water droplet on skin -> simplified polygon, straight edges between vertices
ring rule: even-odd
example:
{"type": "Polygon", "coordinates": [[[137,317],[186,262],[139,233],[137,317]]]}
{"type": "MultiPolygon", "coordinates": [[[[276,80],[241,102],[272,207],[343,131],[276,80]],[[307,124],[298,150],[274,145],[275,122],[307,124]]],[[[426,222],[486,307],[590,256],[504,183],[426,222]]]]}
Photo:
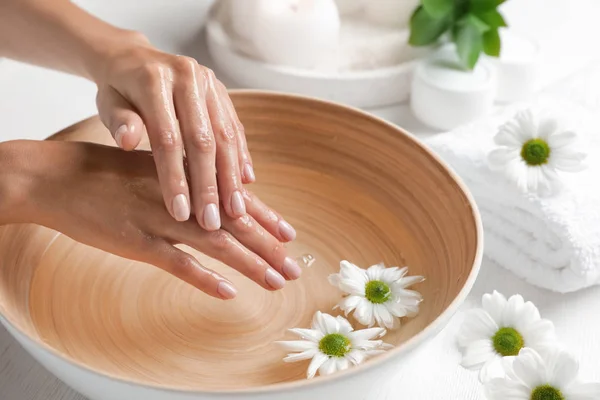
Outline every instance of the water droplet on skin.
{"type": "Polygon", "coordinates": [[[300,267],[305,268],[307,268],[311,266],[316,261],[314,256],[310,254],[304,254],[296,259],[296,260],[300,267]]]}

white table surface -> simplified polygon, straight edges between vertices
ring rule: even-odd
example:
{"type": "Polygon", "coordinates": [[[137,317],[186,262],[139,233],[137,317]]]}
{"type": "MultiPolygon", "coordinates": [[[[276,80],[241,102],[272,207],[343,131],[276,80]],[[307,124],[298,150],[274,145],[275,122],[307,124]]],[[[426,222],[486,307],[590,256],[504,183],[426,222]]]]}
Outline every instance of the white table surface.
{"type": "MultiPolygon", "coordinates": [[[[380,400],[404,398],[424,400],[457,399],[472,400],[484,398],[475,374],[459,367],[460,356],[454,344],[455,334],[462,320],[464,311],[478,305],[482,294],[496,289],[508,295],[520,293],[538,305],[543,316],[554,322],[560,338],[581,361],[581,378],[600,381],[600,371],[597,367],[600,356],[600,320],[597,316],[600,309],[600,288],[593,288],[566,295],[561,295],[533,287],[485,259],[474,288],[459,312],[442,332],[419,350],[411,365],[398,371],[398,377],[383,391],[380,400]]],[[[95,114],[95,85],[82,79],[6,60],[0,60],[0,141],[22,138],[41,139],[77,121],[95,114]]],[[[567,93],[568,86],[560,80],[570,76],[600,57],[600,49],[594,41],[600,30],[594,20],[600,12],[600,2],[596,0],[510,0],[506,5],[506,12],[513,29],[543,41],[545,67],[539,81],[545,90],[556,94],[567,93]]],[[[200,62],[213,67],[203,44],[202,25],[210,0],[181,0],[175,3],[169,0],[138,1],[134,0],[86,0],[77,2],[92,12],[117,25],[142,31],[159,47],[173,52],[195,56],[200,62]]],[[[0,327],[0,400],[85,400],[46,371],[26,353],[4,329],[0,327]]],[[[435,134],[416,120],[404,104],[372,112],[400,125],[420,137],[435,134]]],[[[586,96],[585,91],[578,90],[577,96],[586,96]]],[[[595,94],[600,97],[600,87],[596,87],[595,94]]]]}

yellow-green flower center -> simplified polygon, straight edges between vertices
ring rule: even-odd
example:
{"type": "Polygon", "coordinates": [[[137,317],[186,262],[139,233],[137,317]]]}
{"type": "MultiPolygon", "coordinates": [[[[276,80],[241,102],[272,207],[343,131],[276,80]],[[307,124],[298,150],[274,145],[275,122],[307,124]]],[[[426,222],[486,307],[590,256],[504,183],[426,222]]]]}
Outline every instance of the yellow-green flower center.
{"type": "Polygon", "coordinates": [[[372,280],[367,283],[365,287],[365,297],[372,303],[377,304],[381,304],[386,302],[389,298],[391,294],[391,290],[387,284],[381,281],[377,280],[372,280]]]}
{"type": "Polygon", "coordinates": [[[547,163],[550,155],[551,150],[547,142],[541,139],[537,138],[536,139],[532,139],[524,143],[522,147],[521,154],[522,159],[530,166],[538,166],[547,163]]]}
{"type": "Polygon", "coordinates": [[[518,355],[520,350],[524,347],[524,341],[522,335],[517,331],[513,328],[509,327],[503,327],[498,330],[495,334],[492,339],[494,348],[499,355],[506,356],[514,356],[518,355]]]}
{"type": "Polygon", "coordinates": [[[562,394],[561,391],[549,385],[541,385],[534,389],[531,395],[531,400],[565,400],[565,398],[562,394]]]}
{"type": "Polygon", "coordinates": [[[341,334],[335,333],[326,335],[320,340],[319,344],[319,348],[322,353],[329,356],[334,357],[343,357],[350,351],[351,347],[351,343],[349,339],[345,336],[341,334]]]}

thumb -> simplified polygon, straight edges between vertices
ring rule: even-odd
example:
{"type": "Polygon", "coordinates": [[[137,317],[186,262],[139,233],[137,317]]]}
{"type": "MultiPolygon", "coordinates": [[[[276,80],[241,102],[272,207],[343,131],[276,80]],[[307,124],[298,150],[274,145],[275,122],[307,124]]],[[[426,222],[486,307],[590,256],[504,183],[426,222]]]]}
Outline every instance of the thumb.
{"type": "Polygon", "coordinates": [[[138,147],[145,129],[142,119],[137,113],[132,105],[119,93],[110,86],[99,89],[96,101],[100,119],[109,130],[115,141],[119,147],[125,150],[132,150],[138,147]]]}

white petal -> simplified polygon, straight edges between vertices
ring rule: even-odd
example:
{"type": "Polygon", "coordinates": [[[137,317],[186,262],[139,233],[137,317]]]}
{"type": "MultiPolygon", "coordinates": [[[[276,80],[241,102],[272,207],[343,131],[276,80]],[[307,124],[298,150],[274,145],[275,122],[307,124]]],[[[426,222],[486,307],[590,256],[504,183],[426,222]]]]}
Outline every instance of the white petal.
{"type": "Polygon", "coordinates": [[[556,132],[558,128],[558,123],[556,119],[551,117],[541,118],[538,125],[537,133],[538,131],[538,136],[546,141],[552,136],[556,136],[556,132]]]}
{"type": "Polygon", "coordinates": [[[327,328],[324,317],[323,313],[319,311],[318,311],[313,315],[312,328],[313,330],[317,330],[323,334],[323,335],[327,334],[327,328]]]}
{"type": "Polygon", "coordinates": [[[387,268],[383,271],[381,276],[381,280],[387,283],[395,282],[403,277],[403,273],[401,269],[397,267],[390,267],[392,268],[387,268]]]}
{"type": "Polygon", "coordinates": [[[336,358],[332,357],[323,363],[319,369],[319,375],[324,376],[332,374],[336,372],[337,371],[337,367],[336,358]]]}
{"type": "Polygon", "coordinates": [[[518,113],[515,117],[520,129],[517,131],[522,143],[523,143],[538,136],[538,130],[536,118],[535,114],[530,110],[525,110],[518,113]]]}
{"type": "Polygon", "coordinates": [[[576,379],[579,371],[579,364],[576,358],[568,352],[556,349],[545,356],[547,367],[549,382],[561,389],[564,390],[576,379]]]}
{"type": "Polygon", "coordinates": [[[523,161],[519,159],[512,162],[506,165],[505,173],[509,181],[513,182],[521,191],[525,192],[527,189],[527,175],[528,167],[523,161]]]}
{"type": "Polygon", "coordinates": [[[537,193],[540,186],[540,181],[542,178],[541,168],[538,166],[529,166],[527,169],[527,191],[533,193],[537,193]]]}
{"type": "Polygon", "coordinates": [[[519,380],[529,387],[534,388],[542,384],[548,383],[546,368],[544,362],[538,353],[531,349],[527,348],[523,348],[515,358],[512,365],[515,376],[519,378],[519,380]]]}
{"type": "Polygon", "coordinates": [[[354,312],[354,316],[361,324],[369,327],[374,325],[375,319],[373,313],[373,304],[366,299],[363,298],[357,306],[354,312]]]}
{"type": "Polygon", "coordinates": [[[295,334],[301,338],[315,342],[316,342],[320,341],[323,337],[324,336],[323,332],[322,332],[318,330],[310,329],[292,328],[294,329],[289,329],[289,332],[295,334]]]}
{"type": "Polygon", "coordinates": [[[367,329],[357,330],[348,334],[348,338],[353,342],[363,341],[364,340],[369,340],[382,337],[385,335],[386,331],[384,328],[369,328],[367,329]]]}
{"type": "Polygon", "coordinates": [[[354,310],[358,305],[364,298],[356,295],[351,295],[347,297],[346,297],[340,301],[339,306],[340,308],[346,315],[354,310]]]}
{"type": "Polygon", "coordinates": [[[487,400],[530,400],[531,394],[531,390],[521,383],[507,379],[501,378],[495,378],[485,384],[485,392],[487,400]]]}
{"type": "Polygon", "coordinates": [[[507,300],[504,295],[496,291],[491,294],[484,294],[482,298],[482,304],[483,308],[491,317],[497,323],[502,323],[502,314],[503,310],[507,303],[507,300]]]}
{"type": "Polygon", "coordinates": [[[526,328],[540,321],[540,316],[539,312],[537,308],[532,302],[527,302],[520,306],[516,308],[513,321],[510,321],[514,324],[510,326],[512,326],[522,333],[526,331],[526,328]]]}
{"type": "Polygon", "coordinates": [[[508,299],[506,307],[504,309],[501,326],[510,327],[516,327],[516,321],[518,318],[520,309],[523,307],[524,303],[523,297],[520,295],[513,295],[508,299]]]}
{"type": "Polygon", "coordinates": [[[342,371],[347,369],[350,367],[350,363],[348,359],[345,357],[339,357],[341,358],[337,358],[336,363],[337,371],[342,371]]]}
{"type": "Polygon", "coordinates": [[[566,399],[571,400],[596,400],[600,399],[600,383],[581,383],[572,385],[569,389],[564,392],[566,399]]]}
{"type": "Polygon", "coordinates": [[[278,345],[283,347],[287,351],[303,351],[313,349],[317,349],[318,347],[317,343],[310,341],[280,341],[278,342],[274,342],[278,345]]]}
{"type": "Polygon", "coordinates": [[[411,286],[415,284],[423,282],[426,279],[422,276],[408,276],[410,277],[405,277],[400,279],[395,282],[394,287],[397,288],[406,288],[411,286]]]}
{"type": "Polygon", "coordinates": [[[336,318],[339,328],[339,333],[341,333],[347,335],[353,331],[353,328],[350,323],[347,319],[341,316],[337,316],[336,318]]]}
{"type": "Polygon", "coordinates": [[[484,339],[490,339],[495,333],[499,329],[498,325],[490,316],[487,312],[482,309],[475,309],[467,312],[467,314],[458,334],[458,342],[460,346],[464,347],[470,344],[471,342],[484,339]]]}
{"type": "Polygon", "coordinates": [[[510,359],[515,357],[501,357],[497,355],[489,361],[485,363],[481,369],[479,374],[479,378],[480,382],[485,383],[495,378],[505,377],[506,373],[505,369],[506,359],[510,359]]]}
{"type": "Polygon", "coordinates": [[[367,357],[366,353],[363,351],[355,349],[351,351],[345,356],[355,365],[357,365],[363,362],[367,357]]]}
{"type": "Polygon", "coordinates": [[[586,157],[586,154],[582,152],[578,152],[567,148],[562,148],[554,150],[551,154],[550,162],[553,167],[557,169],[569,172],[578,172],[586,168],[584,161],[586,157]]]}
{"type": "Polygon", "coordinates": [[[341,275],[337,273],[335,274],[331,274],[328,276],[328,280],[331,285],[335,287],[340,288],[341,280],[341,275]]]}
{"type": "Polygon", "coordinates": [[[312,350],[307,350],[303,352],[294,354],[290,354],[286,357],[282,360],[287,363],[301,361],[313,358],[315,356],[319,353],[317,349],[310,349],[312,350]]]}
{"type": "Polygon", "coordinates": [[[488,158],[488,162],[491,169],[496,170],[503,170],[509,163],[519,159],[519,150],[512,148],[503,147],[495,149],[489,153],[488,158]]]}
{"type": "Polygon", "coordinates": [[[549,165],[543,165],[539,168],[541,168],[542,181],[546,190],[551,194],[557,186],[560,181],[560,177],[554,168],[549,165]]]}
{"type": "Polygon", "coordinates": [[[340,273],[343,279],[350,279],[355,281],[364,286],[367,282],[367,278],[366,271],[351,263],[347,261],[342,261],[340,264],[340,273]]]}
{"type": "Polygon", "coordinates": [[[372,266],[368,268],[366,272],[368,280],[370,281],[377,280],[381,280],[385,267],[383,263],[381,263],[372,266]]]}
{"type": "Polygon", "coordinates": [[[320,352],[315,355],[310,364],[307,371],[307,377],[308,379],[312,379],[315,375],[317,371],[323,364],[329,360],[329,357],[320,352]]]}
{"type": "Polygon", "coordinates": [[[499,129],[498,133],[494,136],[494,141],[497,145],[509,147],[516,149],[521,147],[522,143],[519,138],[516,132],[519,128],[512,122],[506,124],[499,129]]]}
{"type": "Polygon", "coordinates": [[[352,295],[359,295],[364,297],[365,293],[365,284],[358,280],[350,279],[342,279],[340,282],[340,289],[345,292],[352,295]]]}
{"type": "Polygon", "coordinates": [[[461,364],[464,367],[470,369],[476,369],[482,367],[486,363],[494,359],[499,357],[493,349],[492,344],[490,339],[479,340],[472,343],[464,349],[461,364]]]}
{"type": "Polygon", "coordinates": [[[561,132],[557,132],[549,136],[547,140],[549,147],[553,150],[563,147],[572,145],[576,142],[577,136],[576,132],[570,131],[565,131],[561,132]]]}
{"type": "Polygon", "coordinates": [[[326,333],[325,331],[326,334],[339,333],[341,328],[340,324],[337,318],[332,316],[328,314],[323,313],[323,320],[325,325],[326,333]]]}
{"type": "Polygon", "coordinates": [[[374,307],[374,312],[375,318],[379,326],[385,327],[388,329],[397,329],[399,325],[399,320],[391,314],[385,304],[376,304],[374,307]]]}
{"type": "Polygon", "coordinates": [[[528,324],[518,331],[522,334],[526,346],[538,350],[537,345],[543,345],[548,342],[553,343],[556,339],[555,330],[552,322],[544,319],[539,320],[528,324]]]}

